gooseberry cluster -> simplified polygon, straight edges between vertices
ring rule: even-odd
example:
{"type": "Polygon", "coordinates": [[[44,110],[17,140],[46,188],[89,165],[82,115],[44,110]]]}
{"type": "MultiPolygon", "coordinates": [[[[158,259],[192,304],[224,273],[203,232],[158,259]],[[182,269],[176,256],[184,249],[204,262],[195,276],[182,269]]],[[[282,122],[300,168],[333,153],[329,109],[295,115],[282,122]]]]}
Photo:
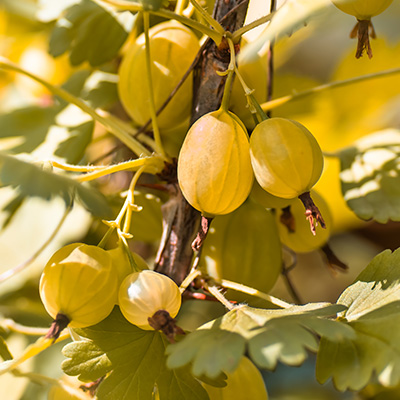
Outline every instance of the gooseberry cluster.
{"type": "MultiPolygon", "coordinates": [[[[63,247],[54,253],[46,265],[40,279],[40,297],[47,311],[54,319],[53,324],[46,337],[55,339],[65,327],[80,328],[89,326],[99,323],[110,314],[116,304],[119,304],[122,313],[129,322],[143,329],[154,329],[149,322],[156,312],[161,311],[168,314],[171,319],[178,313],[181,303],[181,297],[179,289],[173,281],[166,276],[147,269],[132,273],[132,268],[125,251],[120,246],[108,251],[96,246],[79,243],[75,243],[63,247]]],[[[148,268],[141,256],[133,255],[135,263],[139,264],[139,268],[148,268]]]]}
{"type": "MultiPolygon", "coordinates": [[[[323,199],[318,195],[313,195],[322,205],[322,215],[310,196],[310,191],[320,177],[323,167],[323,154],[314,136],[301,123],[283,118],[267,118],[255,124],[245,105],[246,101],[239,79],[235,79],[227,101],[218,110],[207,113],[194,122],[181,140],[175,138],[178,147],[172,154],[178,154],[177,175],[179,186],[187,202],[201,213],[206,222],[202,239],[193,241],[193,249],[198,250],[208,232],[210,221],[217,216],[227,216],[215,222],[213,231],[205,245],[204,258],[209,275],[218,279],[229,279],[266,291],[270,290],[278,277],[282,263],[280,241],[296,251],[310,251],[321,246],[329,238],[329,229],[319,234],[317,240],[313,239],[318,223],[325,229],[324,213],[329,224],[330,218],[323,199]],[[259,206],[252,201],[245,202],[254,186],[263,192],[262,196],[277,199],[272,206],[261,201],[259,206]],[[253,237],[252,242],[257,260],[251,256],[252,251],[242,252],[240,244],[244,239],[241,232],[253,237]],[[264,209],[287,209],[277,219],[264,209]],[[285,218],[288,214],[292,220],[290,230],[285,218]],[[301,202],[312,230],[307,229],[307,224],[301,202]],[[250,138],[247,130],[253,131],[250,138]]],[[[151,74],[155,107],[158,111],[157,122],[164,140],[170,142],[174,128],[190,118],[192,97],[192,75],[189,71],[199,49],[199,40],[190,29],[177,22],[168,21],[149,28],[148,37],[151,53],[151,69],[146,68],[146,41],[143,33],[125,53],[119,72],[119,94],[123,106],[136,124],[143,125],[151,119],[149,86],[145,79],[137,79],[139,73],[146,75],[151,74]]],[[[253,79],[258,76],[267,77],[265,60],[239,64],[238,73],[257,89],[253,100],[262,102],[266,100],[266,82],[253,79]]],[[[224,95],[231,89],[226,85],[224,95]]],[[[130,318],[131,313],[125,313],[126,318],[130,318]]],[[[141,280],[133,279],[140,286],[141,280]]]]}

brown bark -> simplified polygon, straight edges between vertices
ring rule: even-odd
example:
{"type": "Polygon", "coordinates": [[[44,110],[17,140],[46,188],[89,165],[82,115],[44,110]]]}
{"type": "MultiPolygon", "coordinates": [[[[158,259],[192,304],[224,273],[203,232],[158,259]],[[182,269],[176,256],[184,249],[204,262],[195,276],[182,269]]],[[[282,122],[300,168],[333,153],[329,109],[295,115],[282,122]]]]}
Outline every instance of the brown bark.
{"type": "MultiPolygon", "coordinates": [[[[170,181],[169,185],[170,193],[170,198],[163,206],[163,235],[155,263],[155,270],[170,277],[179,285],[187,275],[190,269],[193,255],[191,244],[199,228],[200,214],[190,206],[184,198],[179,188],[177,181],[170,181]]],[[[194,73],[194,86],[193,107],[191,124],[206,113],[216,110],[220,106],[226,77],[219,76],[216,71],[225,71],[229,64],[229,51],[224,42],[218,47],[210,39],[204,49],[194,73]]],[[[243,25],[249,0],[217,0],[215,6],[213,15],[228,31],[233,32],[243,25]]]]}

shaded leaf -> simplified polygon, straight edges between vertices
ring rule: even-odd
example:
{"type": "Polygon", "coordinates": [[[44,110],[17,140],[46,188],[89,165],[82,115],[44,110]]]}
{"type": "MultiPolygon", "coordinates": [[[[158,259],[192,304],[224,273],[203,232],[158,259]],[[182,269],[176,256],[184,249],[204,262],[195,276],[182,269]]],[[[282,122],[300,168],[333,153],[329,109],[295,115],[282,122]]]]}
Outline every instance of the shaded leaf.
{"type": "Polygon", "coordinates": [[[13,357],[4,338],[1,335],[0,337],[0,357],[5,361],[12,360],[13,358],[13,357]]]}
{"type": "Polygon", "coordinates": [[[340,178],[343,196],[349,206],[357,216],[363,219],[373,219],[381,223],[386,223],[389,219],[400,222],[400,178],[399,174],[400,166],[400,130],[388,129],[365,137],[355,142],[353,146],[342,150],[339,154],[341,166],[340,178]]]}
{"type": "Polygon", "coordinates": [[[339,390],[359,390],[367,384],[375,374],[381,384],[387,386],[397,385],[400,381],[400,332],[398,328],[400,321],[400,250],[393,251],[387,250],[375,257],[363,272],[359,276],[354,284],[347,288],[337,301],[349,307],[341,315],[342,322],[352,328],[355,334],[355,338],[347,337],[340,341],[333,342],[329,337],[324,337],[321,341],[317,361],[317,377],[320,382],[324,382],[331,377],[339,390]]]}
{"type": "Polygon", "coordinates": [[[54,154],[59,157],[68,160],[69,163],[78,163],[82,158],[85,152],[85,150],[90,143],[91,142],[94,128],[94,122],[91,120],[80,125],[69,128],[65,128],[68,130],[68,138],[64,141],[59,144],[54,154]]]}
{"type": "Polygon", "coordinates": [[[14,110],[5,114],[0,115],[0,137],[2,145],[2,149],[6,149],[14,154],[21,153],[31,153],[41,145],[45,140],[51,125],[54,123],[54,119],[57,114],[58,110],[52,107],[46,108],[35,106],[30,106],[25,108],[14,110]]]}
{"type": "Polygon", "coordinates": [[[85,83],[84,90],[83,88],[82,98],[88,102],[93,108],[102,108],[104,109],[109,107],[118,101],[118,91],[117,89],[118,75],[116,74],[100,71],[95,71],[85,83]]]}
{"type": "Polygon", "coordinates": [[[108,399],[121,399],[125,398],[142,400],[153,399],[152,394],[155,383],[158,387],[161,400],[184,400],[188,399],[203,400],[209,399],[206,392],[187,370],[167,370],[165,363],[165,348],[167,344],[160,332],[142,330],[126,321],[117,307],[107,319],[92,327],[76,330],[85,340],[72,343],[64,347],[63,353],[69,358],[63,362],[62,367],[68,375],[78,375],[81,380],[92,381],[102,377],[107,373],[112,372],[100,385],[97,394],[99,400],[108,399]]]}
{"type": "Polygon", "coordinates": [[[20,193],[19,193],[12,199],[6,204],[3,207],[2,211],[4,211],[7,215],[4,221],[1,225],[1,229],[5,229],[12,220],[12,219],[22,205],[25,197],[20,193]]]}
{"type": "Polygon", "coordinates": [[[83,203],[86,208],[95,215],[103,218],[107,218],[111,216],[112,212],[106,200],[99,192],[92,188],[81,184],[70,178],[56,174],[44,169],[38,164],[33,164],[11,155],[0,152],[0,187],[10,186],[18,189],[18,194],[29,197],[36,196],[48,200],[58,196],[64,200],[66,204],[70,204],[74,196],[83,203]]]}
{"type": "Polygon", "coordinates": [[[192,363],[192,371],[195,375],[200,373],[213,378],[222,372],[230,372],[234,371],[245,352],[247,346],[252,359],[259,367],[272,369],[276,367],[277,362],[281,361],[290,365],[299,365],[307,356],[307,349],[315,351],[319,348],[316,336],[326,335],[333,340],[340,340],[344,337],[353,337],[353,330],[344,324],[326,318],[344,310],[343,306],[324,303],[318,303],[302,306],[295,306],[282,310],[269,310],[257,309],[242,305],[236,307],[222,317],[208,323],[188,335],[181,341],[168,347],[166,352],[169,356],[167,365],[172,368],[182,367],[192,363]]]}
{"type": "Polygon", "coordinates": [[[129,13],[117,14],[105,9],[96,3],[89,0],[82,0],[77,4],[73,5],[67,9],[63,18],[58,20],[50,38],[50,47],[49,52],[55,57],[59,56],[68,51],[70,59],[71,65],[78,65],[86,61],[92,66],[99,66],[116,57],[120,48],[127,38],[129,29],[134,19],[133,15],[129,13]]]}

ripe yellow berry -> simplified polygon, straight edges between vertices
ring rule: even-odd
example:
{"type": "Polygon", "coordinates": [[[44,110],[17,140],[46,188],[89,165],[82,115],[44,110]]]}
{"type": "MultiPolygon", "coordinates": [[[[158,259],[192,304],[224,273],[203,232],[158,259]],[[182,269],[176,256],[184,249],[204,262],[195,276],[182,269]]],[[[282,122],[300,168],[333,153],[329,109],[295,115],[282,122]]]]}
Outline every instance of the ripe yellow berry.
{"type": "Polygon", "coordinates": [[[157,311],[163,310],[167,311],[172,318],[176,316],[181,306],[181,294],[178,287],[173,280],[166,276],[151,270],[144,270],[144,271],[132,273],[125,278],[120,287],[118,296],[118,300],[121,311],[124,316],[128,321],[142,329],[149,330],[153,330],[148,321],[157,311]]]}
{"type": "Polygon", "coordinates": [[[348,14],[355,16],[359,20],[368,20],[372,17],[382,13],[385,9],[389,7],[393,0],[332,0],[333,4],[342,11],[348,14]]]}
{"type": "MultiPolygon", "coordinates": [[[[197,37],[190,29],[175,21],[167,21],[154,26],[149,31],[151,59],[151,68],[155,105],[156,111],[162,106],[188,69],[193,61],[200,47],[197,37]]],[[[128,50],[123,59],[119,71],[119,79],[118,88],[120,99],[126,111],[137,124],[143,125],[151,118],[150,107],[150,96],[147,78],[145,37],[142,33],[137,39],[133,46],[128,50]]],[[[190,75],[183,84],[166,107],[157,118],[160,129],[169,128],[178,125],[190,116],[192,97],[192,75],[190,75]]]]}
{"type": "Polygon", "coordinates": [[[206,114],[195,122],[190,129],[181,148],[178,161],[178,182],[186,200],[206,217],[227,214],[239,207],[246,199],[251,189],[253,181],[253,175],[249,152],[249,142],[247,132],[239,118],[233,113],[219,109],[219,110],[206,114]]]}
{"type": "Polygon", "coordinates": [[[270,118],[258,124],[254,130],[250,140],[250,147],[251,161],[256,179],[263,189],[275,196],[290,199],[294,198],[310,190],[318,180],[323,170],[323,155],[318,143],[312,134],[302,125],[298,122],[282,118],[270,118]]]}
{"type": "Polygon", "coordinates": [[[298,253],[306,253],[321,248],[328,241],[332,225],[332,219],[329,207],[323,197],[315,191],[311,191],[311,195],[320,210],[326,224],[327,229],[319,229],[316,235],[313,235],[308,221],[304,216],[304,206],[298,198],[290,204],[290,210],[295,222],[294,230],[292,231],[286,226],[280,222],[281,212],[277,210],[276,215],[276,221],[278,226],[280,239],[281,239],[282,243],[298,253]]]}
{"type": "Polygon", "coordinates": [[[61,248],[51,257],[45,267],[40,280],[40,297],[48,313],[55,319],[60,313],[69,319],[69,326],[79,328],[97,324],[109,315],[116,303],[118,284],[117,275],[113,273],[111,256],[103,249],[98,247],[80,243],[74,243],[61,248]]]}
{"type": "Polygon", "coordinates": [[[232,373],[228,373],[227,383],[226,387],[219,388],[206,384],[204,386],[211,400],[268,400],[268,396],[262,376],[260,372],[252,362],[247,357],[243,357],[237,369],[232,373]]]}

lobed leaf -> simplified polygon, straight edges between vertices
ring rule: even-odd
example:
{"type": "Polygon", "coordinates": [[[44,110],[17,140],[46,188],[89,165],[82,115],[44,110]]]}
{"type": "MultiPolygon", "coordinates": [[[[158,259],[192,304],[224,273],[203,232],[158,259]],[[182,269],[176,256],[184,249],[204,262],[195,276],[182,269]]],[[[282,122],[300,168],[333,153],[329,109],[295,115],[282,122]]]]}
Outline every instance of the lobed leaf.
{"type": "Polygon", "coordinates": [[[120,48],[127,38],[128,34],[133,23],[134,17],[131,13],[125,13],[119,14],[112,12],[89,0],[82,0],[67,9],[63,17],[58,20],[50,38],[50,46],[49,50],[50,54],[56,57],[68,52],[71,64],[76,66],[86,61],[92,66],[99,66],[115,58],[120,48]]]}
{"type": "Polygon", "coordinates": [[[161,400],[183,400],[187,399],[202,400],[208,399],[206,392],[197,380],[190,373],[187,369],[170,370],[166,368],[165,348],[167,344],[161,333],[154,331],[148,331],[142,330],[126,321],[117,307],[107,319],[92,327],[76,330],[76,332],[86,340],[71,343],[65,346],[63,352],[69,359],[65,360],[62,365],[63,370],[70,375],[78,375],[80,380],[93,381],[110,373],[100,385],[97,394],[99,400],[123,399],[138,400],[152,400],[155,383],[159,391],[161,400]]]}
{"type": "Polygon", "coordinates": [[[390,219],[394,221],[400,221],[400,178],[399,174],[400,166],[400,130],[388,129],[367,136],[355,142],[353,146],[345,149],[339,153],[341,168],[340,176],[342,192],[347,205],[354,211],[357,216],[365,220],[372,219],[384,224],[390,219]]]}
{"type": "Polygon", "coordinates": [[[400,331],[398,327],[400,323],[400,249],[393,252],[386,250],[374,258],[364,271],[360,274],[355,283],[346,289],[340,297],[338,303],[344,304],[348,307],[341,315],[342,322],[354,331],[354,337],[345,337],[340,341],[333,341],[327,336],[323,337],[320,343],[317,360],[317,379],[321,382],[325,382],[331,376],[336,387],[340,390],[359,390],[367,384],[373,376],[377,376],[380,383],[385,386],[397,385],[400,381],[400,331]]]}
{"type": "Polygon", "coordinates": [[[333,305],[326,303],[318,303],[302,306],[295,306],[282,310],[269,310],[257,309],[242,305],[236,307],[223,316],[204,325],[190,334],[178,343],[171,345],[167,348],[168,359],[167,364],[170,368],[182,367],[191,363],[194,375],[203,374],[212,378],[223,372],[230,372],[234,371],[247,348],[252,359],[258,366],[263,368],[274,369],[279,361],[292,365],[298,365],[304,361],[307,356],[307,350],[318,351],[318,342],[316,336],[326,335],[332,340],[341,340],[345,337],[354,337],[353,330],[344,324],[326,318],[346,309],[341,305],[333,305]]]}

